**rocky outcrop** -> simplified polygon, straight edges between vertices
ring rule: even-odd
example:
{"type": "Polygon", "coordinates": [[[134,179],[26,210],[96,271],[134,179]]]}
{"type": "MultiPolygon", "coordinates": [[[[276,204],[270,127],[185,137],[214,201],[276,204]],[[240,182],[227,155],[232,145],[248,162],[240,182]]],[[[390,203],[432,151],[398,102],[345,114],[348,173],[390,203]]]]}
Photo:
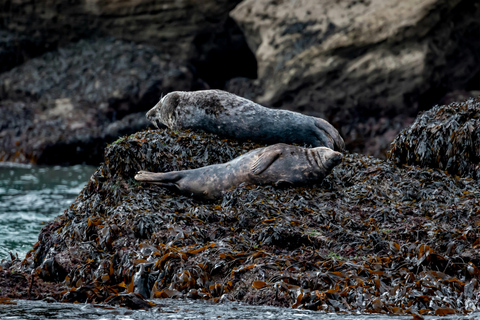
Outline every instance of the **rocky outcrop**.
{"type": "Polygon", "coordinates": [[[1,133],[0,160],[49,164],[86,163],[96,164],[103,160],[103,149],[106,144],[125,134],[136,132],[147,127],[148,122],[145,118],[145,111],[155,104],[162,94],[175,90],[191,90],[205,88],[205,84],[197,79],[187,68],[164,58],[159,51],[151,47],[108,38],[83,40],[37,58],[32,59],[20,66],[0,75],[0,90],[1,108],[0,129],[1,133]]]}
{"type": "MultiPolygon", "coordinates": [[[[163,187],[139,184],[133,178],[138,169],[160,172],[189,169],[225,162],[259,146],[249,142],[239,142],[209,134],[166,129],[138,133],[118,140],[105,150],[105,159],[72,205],[61,215],[42,229],[38,242],[22,263],[16,261],[8,268],[19,274],[33,274],[48,282],[58,282],[69,287],[63,301],[112,302],[125,295],[139,299],[178,297],[223,302],[233,300],[249,303],[338,312],[368,312],[398,314],[440,314],[478,311],[480,296],[479,246],[480,226],[478,211],[479,186],[477,181],[450,176],[443,171],[413,167],[397,167],[394,163],[356,154],[346,154],[343,162],[321,183],[309,187],[239,186],[228,191],[217,201],[200,201],[163,187]]],[[[11,290],[4,288],[0,293],[0,298],[11,290]]]]}
{"type": "Polygon", "coordinates": [[[480,97],[463,102],[457,102],[444,106],[437,106],[420,115],[411,126],[400,133],[392,143],[388,158],[399,164],[417,165],[444,170],[453,175],[480,179],[480,97]]]}
{"type": "MultiPolygon", "coordinates": [[[[265,105],[286,108],[321,115],[332,123],[338,123],[350,150],[363,150],[375,136],[387,134],[392,137],[415,116],[418,110],[428,109],[445,94],[456,89],[468,89],[480,71],[480,4],[469,0],[388,1],[323,1],[320,6],[316,0],[285,1],[245,0],[232,11],[231,15],[243,30],[249,45],[257,58],[258,68],[258,80],[230,86],[231,91],[238,93],[236,89],[251,91],[251,87],[259,87],[257,96],[251,98],[265,105]],[[371,133],[371,125],[362,130],[361,125],[369,121],[378,128],[371,133]],[[381,118],[388,119],[387,130],[382,124],[381,118]]],[[[386,150],[389,141],[380,141],[381,145],[366,151],[374,151],[380,147],[386,150]]]]}

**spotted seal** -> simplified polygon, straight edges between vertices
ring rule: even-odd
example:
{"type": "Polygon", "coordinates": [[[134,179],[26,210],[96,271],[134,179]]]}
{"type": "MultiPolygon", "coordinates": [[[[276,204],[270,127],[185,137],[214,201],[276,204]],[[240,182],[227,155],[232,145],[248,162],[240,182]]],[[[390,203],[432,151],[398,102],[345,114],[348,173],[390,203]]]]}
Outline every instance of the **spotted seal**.
{"type": "Polygon", "coordinates": [[[321,182],[343,158],[342,154],[325,147],[307,148],[280,143],[266,147],[253,150],[226,163],[207,166],[196,169],[158,173],[139,171],[134,178],[138,181],[152,183],[167,187],[174,187],[183,193],[209,199],[220,197],[224,191],[241,184],[250,185],[262,185],[271,184],[292,185],[296,186],[321,182]]]}
{"type": "Polygon", "coordinates": [[[269,144],[280,143],[295,144],[316,147],[323,146],[342,151],[345,147],[343,139],[332,125],[323,119],[286,110],[266,108],[249,100],[221,90],[202,90],[189,92],[179,91],[172,92],[164,96],[147,114],[147,119],[159,128],[162,124],[172,129],[187,129],[200,130],[235,139],[248,139],[269,144]]]}

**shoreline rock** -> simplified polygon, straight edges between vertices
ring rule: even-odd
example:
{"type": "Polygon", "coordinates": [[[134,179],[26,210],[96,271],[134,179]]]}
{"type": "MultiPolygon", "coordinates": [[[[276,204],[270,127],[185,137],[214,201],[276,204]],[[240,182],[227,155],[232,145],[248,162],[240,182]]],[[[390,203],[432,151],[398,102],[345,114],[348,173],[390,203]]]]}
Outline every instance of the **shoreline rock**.
{"type": "Polygon", "coordinates": [[[140,185],[132,179],[137,170],[166,171],[188,169],[226,161],[258,146],[252,143],[223,140],[214,135],[164,129],[137,133],[119,140],[105,149],[105,163],[99,167],[71,207],[42,230],[38,243],[22,263],[14,263],[11,269],[26,272],[33,270],[44,280],[62,283],[70,288],[63,301],[103,302],[118,294],[131,294],[148,298],[182,297],[220,302],[230,300],[333,312],[367,312],[397,314],[439,314],[450,312],[466,313],[476,311],[480,297],[478,281],[480,222],[477,210],[480,186],[476,181],[449,176],[442,171],[408,166],[397,167],[394,163],[356,154],[346,154],[344,161],[320,184],[309,188],[239,187],[227,192],[220,201],[198,201],[161,187],[140,185]]]}

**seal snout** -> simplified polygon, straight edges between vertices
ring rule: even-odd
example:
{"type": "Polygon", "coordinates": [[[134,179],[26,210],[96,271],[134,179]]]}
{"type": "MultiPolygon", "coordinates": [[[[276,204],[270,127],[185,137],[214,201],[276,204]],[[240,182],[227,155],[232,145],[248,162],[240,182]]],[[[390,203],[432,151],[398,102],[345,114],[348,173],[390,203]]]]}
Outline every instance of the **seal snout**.
{"type": "Polygon", "coordinates": [[[343,158],[343,154],[326,147],[317,147],[319,148],[315,148],[314,155],[321,161],[316,161],[322,166],[328,170],[332,169],[336,166],[341,163],[343,158]]]}
{"type": "Polygon", "coordinates": [[[147,112],[146,117],[151,123],[155,125],[155,127],[159,129],[163,127],[163,125],[159,118],[160,115],[159,112],[160,111],[162,107],[162,103],[165,97],[163,97],[156,105],[147,112]]]}

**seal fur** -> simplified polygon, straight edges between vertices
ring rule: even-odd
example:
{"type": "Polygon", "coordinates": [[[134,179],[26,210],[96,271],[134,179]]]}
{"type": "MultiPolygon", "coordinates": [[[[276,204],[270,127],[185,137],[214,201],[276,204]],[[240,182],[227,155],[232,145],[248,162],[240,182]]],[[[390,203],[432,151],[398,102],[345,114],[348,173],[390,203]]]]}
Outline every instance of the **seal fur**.
{"type": "Polygon", "coordinates": [[[282,185],[291,185],[296,186],[321,182],[342,160],[342,154],[325,147],[307,148],[285,144],[281,143],[253,150],[226,163],[213,165],[195,169],[160,173],[156,173],[145,171],[138,172],[134,178],[138,181],[152,183],[167,187],[174,187],[183,193],[209,199],[220,197],[226,190],[243,183],[247,185],[265,185],[269,184],[282,185]]]}
{"type": "Polygon", "coordinates": [[[320,118],[309,116],[299,113],[286,110],[266,108],[249,100],[221,90],[202,90],[193,92],[178,91],[172,92],[164,96],[147,114],[147,119],[159,128],[162,124],[172,129],[185,129],[200,130],[231,138],[244,140],[248,139],[269,144],[280,143],[295,144],[316,147],[322,146],[341,151],[345,148],[344,141],[336,129],[328,122],[320,118]]]}

